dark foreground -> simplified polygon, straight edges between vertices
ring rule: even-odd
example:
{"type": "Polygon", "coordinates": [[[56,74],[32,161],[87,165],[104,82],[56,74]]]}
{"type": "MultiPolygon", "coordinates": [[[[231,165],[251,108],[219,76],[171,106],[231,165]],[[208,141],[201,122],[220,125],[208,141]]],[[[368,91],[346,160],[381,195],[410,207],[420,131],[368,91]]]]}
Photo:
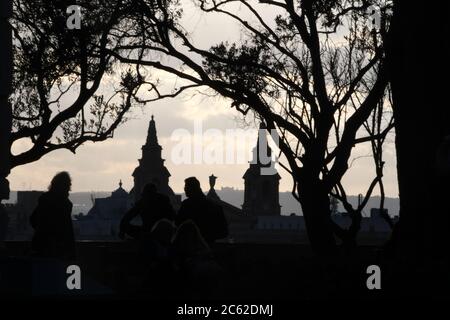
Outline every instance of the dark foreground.
{"type": "Polygon", "coordinates": [[[81,289],[68,290],[67,285],[70,274],[67,263],[32,258],[27,255],[29,246],[28,242],[7,242],[0,255],[0,295],[5,298],[40,298],[89,299],[148,299],[188,301],[194,299],[224,301],[262,301],[336,299],[366,299],[429,298],[450,299],[450,271],[445,263],[434,263],[430,261],[423,263],[400,262],[383,258],[379,248],[372,246],[360,247],[352,257],[341,255],[332,259],[319,259],[313,256],[308,245],[290,244],[215,244],[215,260],[199,264],[194,271],[187,273],[181,270],[175,272],[163,266],[151,268],[143,264],[138,254],[138,246],[133,242],[78,242],[78,264],[81,272],[81,289]],[[381,271],[381,289],[369,290],[366,283],[370,275],[366,269],[372,265],[379,266],[381,271]]]}

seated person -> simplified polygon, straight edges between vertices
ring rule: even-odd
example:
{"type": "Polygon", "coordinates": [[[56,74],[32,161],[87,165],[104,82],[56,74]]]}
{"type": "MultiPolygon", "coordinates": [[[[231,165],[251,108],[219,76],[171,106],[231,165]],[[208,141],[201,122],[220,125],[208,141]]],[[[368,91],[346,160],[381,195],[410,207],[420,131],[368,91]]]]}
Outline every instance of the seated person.
{"type": "Polygon", "coordinates": [[[144,187],[141,198],[124,216],[121,221],[119,235],[122,240],[126,234],[135,239],[141,240],[145,234],[149,234],[156,222],[162,219],[166,219],[170,221],[173,221],[175,217],[175,213],[168,197],[157,192],[155,184],[149,183],[144,187]],[[132,225],[130,222],[138,215],[141,217],[143,225],[141,226],[132,225]]]}

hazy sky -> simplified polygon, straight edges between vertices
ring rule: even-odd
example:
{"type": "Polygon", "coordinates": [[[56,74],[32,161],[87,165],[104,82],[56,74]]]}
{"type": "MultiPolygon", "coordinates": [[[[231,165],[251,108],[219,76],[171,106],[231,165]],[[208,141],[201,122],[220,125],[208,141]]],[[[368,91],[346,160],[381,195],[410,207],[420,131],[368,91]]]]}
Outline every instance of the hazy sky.
{"type": "MultiPolygon", "coordinates": [[[[99,143],[88,143],[80,147],[75,155],[67,151],[56,151],[46,156],[37,162],[13,169],[9,178],[12,190],[42,190],[46,188],[52,176],[57,172],[63,170],[69,171],[73,178],[73,191],[111,191],[117,188],[119,180],[123,180],[124,188],[128,190],[132,188],[132,172],[137,165],[141,154],[141,147],[145,142],[150,115],[154,114],[157,126],[159,142],[163,147],[163,156],[166,160],[166,164],[171,174],[170,185],[177,192],[182,192],[184,179],[189,176],[197,176],[201,182],[203,189],[207,190],[209,174],[218,176],[216,188],[227,186],[243,189],[243,175],[249,164],[244,163],[236,164],[197,164],[177,164],[177,159],[173,154],[180,143],[174,138],[181,128],[193,133],[194,129],[194,120],[202,121],[203,129],[216,129],[215,136],[203,139],[203,149],[212,149],[219,145],[235,152],[250,151],[256,141],[256,135],[248,141],[248,145],[241,145],[233,148],[231,144],[232,138],[221,140],[220,138],[226,136],[227,130],[243,128],[235,119],[240,115],[230,108],[226,101],[215,98],[207,98],[189,92],[177,98],[150,104],[142,110],[139,108],[133,112],[133,119],[126,123],[115,132],[114,139],[99,143]]],[[[205,48],[220,40],[231,40],[239,38],[239,28],[220,15],[205,15],[187,6],[183,23],[188,31],[192,33],[196,44],[205,48]]],[[[344,181],[348,194],[365,193],[374,173],[372,159],[365,157],[371,153],[367,145],[353,149],[354,158],[360,158],[353,163],[344,181]]],[[[398,194],[395,164],[395,153],[393,143],[388,143],[385,153],[386,164],[384,181],[387,195],[395,198],[398,194]]],[[[282,177],[280,191],[287,191],[292,189],[292,180],[284,170],[279,169],[282,177]]],[[[266,11],[267,15],[273,16],[273,12],[266,11]]]]}

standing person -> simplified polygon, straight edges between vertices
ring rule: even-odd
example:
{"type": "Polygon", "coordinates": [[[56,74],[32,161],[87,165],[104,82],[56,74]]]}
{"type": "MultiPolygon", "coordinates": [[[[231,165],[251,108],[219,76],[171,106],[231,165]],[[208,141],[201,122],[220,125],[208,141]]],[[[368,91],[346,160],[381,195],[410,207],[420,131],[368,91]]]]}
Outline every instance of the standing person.
{"type": "Polygon", "coordinates": [[[71,178],[68,172],[60,172],[53,177],[48,192],[42,194],[35,209],[30,218],[31,227],[35,230],[32,241],[32,249],[35,254],[42,257],[48,257],[59,258],[65,260],[72,260],[76,258],[75,249],[75,242],[71,216],[73,204],[69,199],[69,193],[71,189],[71,178]]]}
{"type": "Polygon", "coordinates": [[[123,239],[126,234],[136,239],[142,240],[142,238],[145,234],[149,234],[156,222],[162,219],[166,219],[170,221],[173,221],[175,217],[175,212],[170,202],[170,199],[166,196],[157,192],[157,188],[152,182],[144,186],[141,199],[124,215],[121,221],[120,228],[119,237],[123,239]],[[142,226],[132,225],[131,221],[139,214],[142,220],[142,226]]]}
{"type": "Polygon", "coordinates": [[[228,225],[221,206],[218,205],[207,199],[202,190],[199,181],[194,177],[185,178],[185,192],[187,199],[183,201],[175,221],[177,226],[181,225],[184,221],[192,220],[198,227],[202,236],[209,245],[216,240],[224,238],[228,235],[228,225]]]}

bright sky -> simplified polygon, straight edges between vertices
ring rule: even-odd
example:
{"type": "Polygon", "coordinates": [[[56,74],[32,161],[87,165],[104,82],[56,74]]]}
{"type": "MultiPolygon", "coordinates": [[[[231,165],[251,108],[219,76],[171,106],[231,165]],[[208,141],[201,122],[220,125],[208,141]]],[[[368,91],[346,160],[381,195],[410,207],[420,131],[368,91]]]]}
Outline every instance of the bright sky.
{"type": "MultiPolygon", "coordinates": [[[[88,143],[80,147],[75,155],[67,151],[56,151],[44,157],[40,161],[13,169],[9,178],[12,190],[45,190],[52,176],[59,171],[66,170],[71,173],[73,180],[73,191],[111,191],[117,188],[119,180],[122,179],[125,189],[130,190],[132,186],[132,173],[141,155],[141,147],[145,142],[150,115],[155,115],[159,141],[163,148],[163,156],[166,160],[166,164],[171,174],[170,185],[177,192],[182,192],[184,179],[189,176],[197,176],[201,182],[203,189],[207,190],[209,175],[213,174],[218,177],[216,188],[228,186],[243,189],[243,175],[249,164],[245,162],[230,164],[212,164],[205,163],[179,164],[179,158],[175,155],[180,146],[180,141],[175,139],[181,128],[193,134],[195,126],[202,125],[204,134],[207,129],[215,129],[215,132],[209,131],[200,146],[207,153],[220,145],[222,149],[234,151],[234,155],[240,152],[250,152],[256,141],[256,134],[251,138],[246,140],[246,145],[233,146],[232,142],[236,140],[232,137],[226,138],[228,130],[243,128],[236,120],[240,115],[223,100],[195,95],[191,92],[174,99],[162,101],[148,105],[142,111],[139,107],[133,114],[133,119],[126,123],[115,132],[114,139],[99,143],[88,143]]],[[[192,9],[185,8],[184,26],[195,36],[195,43],[205,48],[218,41],[232,40],[239,36],[239,28],[231,24],[220,15],[203,15],[192,9]]],[[[374,174],[371,157],[365,157],[370,154],[369,146],[354,148],[353,158],[358,158],[352,165],[344,180],[348,195],[353,195],[365,192],[374,174]]],[[[387,196],[397,197],[398,193],[396,178],[395,152],[391,137],[386,147],[385,156],[386,163],[384,181],[387,196]]],[[[280,184],[280,191],[290,191],[292,187],[292,180],[286,172],[280,168],[281,179],[280,184]]]]}

